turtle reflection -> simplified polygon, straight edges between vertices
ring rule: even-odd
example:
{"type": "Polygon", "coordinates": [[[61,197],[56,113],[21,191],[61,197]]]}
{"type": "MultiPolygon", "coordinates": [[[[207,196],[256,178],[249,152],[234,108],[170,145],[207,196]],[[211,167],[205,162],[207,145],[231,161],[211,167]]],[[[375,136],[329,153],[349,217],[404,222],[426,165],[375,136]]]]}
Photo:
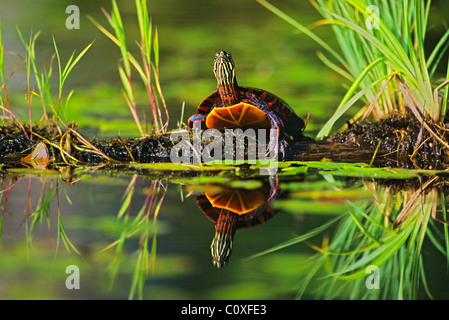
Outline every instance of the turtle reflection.
{"type": "Polygon", "coordinates": [[[231,254],[234,235],[237,229],[249,228],[264,223],[273,217],[276,213],[268,207],[270,202],[279,197],[279,192],[276,178],[271,178],[269,182],[264,182],[262,186],[256,189],[234,188],[211,184],[207,184],[205,194],[197,197],[197,202],[200,208],[211,220],[215,222],[215,235],[212,241],[211,248],[212,260],[214,265],[219,268],[228,262],[231,254]]]}

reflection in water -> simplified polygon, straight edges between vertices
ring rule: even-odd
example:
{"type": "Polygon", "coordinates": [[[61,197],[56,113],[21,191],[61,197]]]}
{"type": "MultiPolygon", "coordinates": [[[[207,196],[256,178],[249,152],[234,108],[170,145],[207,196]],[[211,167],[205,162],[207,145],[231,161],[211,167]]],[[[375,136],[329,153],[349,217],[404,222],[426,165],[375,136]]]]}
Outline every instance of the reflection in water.
{"type": "MultiPolygon", "coordinates": [[[[428,268],[434,268],[437,260],[429,261],[429,255],[423,256],[425,242],[436,248],[431,257],[442,256],[448,263],[449,235],[447,211],[447,182],[441,177],[422,177],[420,184],[405,187],[371,180],[349,189],[337,187],[341,201],[323,191],[322,179],[317,182],[315,195],[322,194],[321,204],[341,202],[347,205],[338,217],[322,222],[314,228],[302,231],[297,239],[288,239],[278,249],[306,240],[317,253],[303,262],[306,272],[298,276],[298,265],[283,264],[277,272],[290,274],[301,282],[297,297],[332,299],[336,298],[407,299],[421,298],[423,290],[431,297],[435,284],[426,278],[435,276],[428,268]],[[354,189],[365,196],[361,198],[352,197],[354,189]],[[366,272],[373,268],[379,271],[376,277],[366,272]],[[324,234],[321,243],[313,242],[320,234],[324,234]],[[373,199],[366,200],[366,191],[373,195],[373,199]]],[[[76,185],[81,177],[66,172],[63,176],[45,176],[40,179],[7,175],[2,176],[0,198],[1,219],[0,224],[2,241],[0,270],[8,277],[19,280],[20,267],[29,258],[13,245],[17,244],[44,253],[48,248],[35,239],[39,224],[48,224],[48,231],[56,229],[56,241],[52,242],[50,258],[39,256],[35,259],[38,270],[48,270],[58,260],[67,265],[62,249],[95,265],[96,261],[102,262],[95,266],[109,274],[110,288],[120,285],[123,272],[132,276],[125,283],[129,298],[143,298],[150,275],[156,275],[156,237],[167,230],[162,221],[158,222],[159,213],[164,214],[164,201],[168,185],[167,181],[151,180],[135,175],[117,189],[124,197],[111,207],[114,212],[88,215],[77,213],[67,216],[61,200],[69,197],[64,180],[76,185]],[[90,248],[97,248],[94,254],[86,252],[76,233],[77,228],[92,231],[96,234],[107,234],[105,242],[89,243],[90,248]],[[10,238],[12,232],[18,229],[13,220],[16,216],[24,228],[25,241],[10,238]],[[9,271],[4,267],[13,255],[18,262],[9,271]]],[[[275,208],[281,208],[284,199],[280,199],[277,179],[273,177],[259,186],[244,183],[237,189],[218,184],[206,184],[205,194],[197,197],[198,206],[215,224],[215,236],[212,242],[211,251],[214,264],[219,268],[228,262],[236,229],[249,227],[266,222],[276,214],[270,208],[273,200],[278,201],[275,208]]],[[[296,193],[290,190],[286,201],[291,205],[295,198],[299,199],[301,191],[296,193]]],[[[295,182],[290,187],[312,190],[313,185],[295,182]]],[[[187,267],[185,260],[179,259],[171,267],[178,265],[184,271],[187,267]]],[[[36,277],[39,282],[44,275],[38,273],[36,277]]],[[[101,285],[102,281],[95,278],[95,285],[101,285]]],[[[446,294],[446,289],[440,288],[438,293],[446,294]]],[[[293,206],[296,210],[301,207],[298,203],[293,206]]],[[[99,199],[95,206],[102,206],[99,199]]],[[[159,241],[158,246],[166,244],[159,241]]]]}
{"type": "MultiPolygon", "coordinates": [[[[65,248],[68,255],[74,253],[82,260],[91,254],[78,248],[79,243],[73,242],[69,235],[73,233],[73,229],[92,230],[96,233],[103,233],[112,230],[115,238],[112,242],[100,249],[95,256],[108,255],[112,251],[112,257],[107,262],[108,266],[103,268],[109,273],[111,290],[121,269],[128,268],[134,263],[132,279],[129,285],[129,298],[143,298],[143,288],[150,271],[154,269],[156,254],[156,238],[158,231],[157,219],[167,192],[167,181],[153,180],[149,181],[136,175],[132,177],[124,193],[123,199],[115,217],[110,218],[110,212],[101,212],[94,220],[86,219],[85,214],[91,214],[86,212],[68,217],[61,206],[61,197],[72,203],[65,187],[69,185],[74,185],[83,179],[71,170],[67,170],[59,175],[54,171],[54,175],[48,174],[39,179],[28,174],[25,179],[21,176],[5,175],[1,176],[0,205],[1,214],[0,221],[0,245],[3,235],[18,237],[16,230],[23,227],[26,249],[34,247],[39,254],[45,255],[49,248],[40,241],[37,246],[33,243],[40,224],[44,223],[48,224],[48,236],[55,259],[58,253],[63,256],[59,248],[65,248]],[[131,261],[125,249],[125,243],[129,242],[132,237],[138,239],[138,246],[136,254],[131,261]],[[56,241],[53,242],[52,230],[56,230],[56,241]],[[139,208],[137,202],[143,200],[139,210],[135,213],[135,207],[139,208]],[[19,220],[19,225],[12,225],[14,220],[19,220]],[[20,216],[20,211],[24,211],[24,216],[20,216]],[[65,232],[70,228],[72,232],[65,232]]],[[[53,269],[55,261],[39,259],[39,270],[53,269]]],[[[22,257],[20,247],[14,255],[18,261],[29,260],[28,256],[22,257]]],[[[14,240],[10,244],[3,241],[3,247],[14,247],[14,240]]],[[[104,205],[96,200],[96,208],[104,205]]],[[[7,251],[2,250],[2,258],[7,251]]],[[[61,262],[66,258],[60,257],[61,262]]],[[[0,269],[5,266],[2,262],[0,269]]],[[[75,204],[82,207],[81,203],[75,204]]]]}
{"type": "Polygon", "coordinates": [[[104,251],[115,247],[115,254],[109,268],[111,272],[111,287],[115,280],[121,263],[127,260],[123,255],[124,245],[128,238],[134,237],[138,237],[139,243],[136,262],[129,297],[131,299],[137,296],[141,300],[143,297],[143,291],[145,282],[151,271],[155,269],[156,251],[156,240],[158,232],[158,225],[157,220],[167,192],[167,181],[157,180],[151,180],[149,186],[138,187],[137,183],[140,177],[134,174],[124,194],[124,199],[118,213],[118,219],[123,219],[124,224],[119,238],[101,251],[104,251]],[[131,214],[131,204],[135,195],[139,191],[146,195],[139,211],[134,215],[131,214]]]}
{"type": "Polygon", "coordinates": [[[235,188],[213,184],[207,184],[205,195],[201,195],[197,197],[197,202],[200,208],[211,220],[215,222],[215,235],[212,241],[211,248],[212,260],[214,265],[219,268],[228,263],[232,250],[233,241],[236,229],[247,228],[264,223],[273,217],[276,213],[268,207],[270,202],[278,198],[279,193],[277,177],[271,176],[269,182],[264,182],[262,186],[256,189],[235,188]]]}
{"type": "MultiPolygon", "coordinates": [[[[424,297],[423,293],[432,298],[431,288],[427,286],[428,267],[435,267],[435,261],[440,260],[435,256],[442,254],[448,264],[449,240],[445,187],[447,183],[441,177],[423,177],[418,186],[399,188],[392,183],[370,181],[364,182],[364,187],[372,192],[375,201],[347,201],[347,210],[333,222],[339,221],[331,236],[324,234],[321,246],[310,244],[318,253],[312,260],[298,292],[298,298],[306,297],[316,299],[414,299],[424,297]],[[425,260],[423,256],[423,247],[425,242],[430,243],[435,247],[436,254],[425,260]],[[312,294],[310,287],[314,288],[312,294]]],[[[318,228],[308,232],[312,235],[316,235],[318,228]]],[[[440,293],[446,294],[443,288],[438,288],[440,293]]],[[[303,235],[301,241],[310,237],[303,235]]]]}

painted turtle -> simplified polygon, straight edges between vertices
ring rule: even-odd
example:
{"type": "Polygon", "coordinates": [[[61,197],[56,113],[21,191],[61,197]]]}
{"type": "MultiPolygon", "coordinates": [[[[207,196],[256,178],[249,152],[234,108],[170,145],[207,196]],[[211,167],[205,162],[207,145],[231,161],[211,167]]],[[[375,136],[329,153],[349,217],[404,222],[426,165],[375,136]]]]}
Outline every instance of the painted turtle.
{"type": "Polygon", "coordinates": [[[285,155],[285,148],[287,145],[287,139],[300,140],[303,136],[303,132],[305,125],[304,121],[292,111],[286,102],[273,94],[263,90],[254,88],[238,86],[236,78],[235,66],[231,54],[224,51],[220,51],[215,55],[214,66],[213,70],[217,81],[217,90],[201,102],[198,108],[198,114],[190,117],[188,121],[189,126],[192,128],[197,121],[205,124],[205,128],[213,128],[221,130],[228,128],[234,128],[275,129],[277,139],[271,139],[267,150],[272,154],[277,151],[285,155]],[[278,146],[275,145],[277,140],[278,146]]]}
{"type": "Polygon", "coordinates": [[[215,235],[211,244],[211,252],[213,264],[219,268],[228,263],[232,250],[232,245],[234,236],[237,229],[249,228],[264,223],[277,214],[269,208],[269,203],[278,197],[279,193],[276,178],[272,177],[269,184],[266,183],[261,187],[257,189],[232,188],[225,188],[211,184],[206,185],[206,194],[197,196],[197,202],[203,213],[211,219],[215,224],[215,235]]]}

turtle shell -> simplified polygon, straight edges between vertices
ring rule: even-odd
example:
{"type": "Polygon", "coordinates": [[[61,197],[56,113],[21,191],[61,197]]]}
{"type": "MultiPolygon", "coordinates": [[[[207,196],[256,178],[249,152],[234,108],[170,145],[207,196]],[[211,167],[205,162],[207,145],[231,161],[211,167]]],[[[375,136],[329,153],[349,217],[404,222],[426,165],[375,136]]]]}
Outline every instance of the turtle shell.
{"type": "Polygon", "coordinates": [[[223,210],[228,210],[237,215],[236,223],[235,225],[236,229],[247,228],[264,223],[277,214],[268,207],[267,197],[269,192],[269,187],[264,186],[257,189],[233,188],[214,188],[211,184],[207,184],[206,189],[212,191],[207,191],[205,195],[197,196],[197,202],[200,208],[206,216],[213,221],[217,222],[223,210]]]}
{"type": "MultiPolygon", "coordinates": [[[[252,128],[258,129],[249,123],[260,116],[254,111],[255,107],[265,113],[264,109],[275,112],[281,120],[286,134],[294,139],[300,139],[303,135],[303,130],[305,126],[305,122],[297,115],[285,101],[273,94],[267,91],[255,88],[238,86],[237,89],[239,103],[229,107],[225,107],[222,102],[218,91],[214,92],[202,101],[198,107],[198,114],[208,115],[214,111],[221,117],[225,119],[241,119],[240,122],[252,128]],[[250,111],[248,121],[240,112],[247,112],[250,111]],[[233,108],[228,115],[224,115],[224,109],[233,108]],[[249,104],[253,108],[248,108],[249,104]]],[[[219,121],[214,115],[209,121],[213,128],[218,128],[219,121]]],[[[236,120],[231,120],[232,124],[236,120]]],[[[206,122],[206,127],[210,128],[206,122]]],[[[264,120],[259,123],[264,123],[264,120]]]]}
{"type": "Polygon", "coordinates": [[[216,208],[221,209],[225,209],[233,212],[239,215],[243,215],[248,213],[254,210],[263,205],[266,200],[266,195],[265,190],[260,190],[258,189],[254,190],[247,190],[239,188],[208,188],[205,194],[211,205],[216,208]],[[248,195],[248,191],[251,193],[248,195]]]}
{"type": "Polygon", "coordinates": [[[206,119],[206,126],[209,128],[214,128],[219,130],[223,130],[227,128],[240,128],[244,129],[248,128],[259,129],[270,129],[270,123],[264,111],[253,105],[242,102],[232,106],[223,108],[214,108],[208,115],[206,119]]]}
{"type": "Polygon", "coordinates": [[[248,190],[243,188],[225,188],[212,184],[206,184],[206,194],[197,197],[197,202],[203,213],[211,219],[215,224],[215,234],[211,246],[212,263],[219,268],[228,263],[232,250],[232,245],[234,236],[237,229],[247,228],[264,223],[273,217],[276,213],[268,207],[269,202],[273,199],[272,185],[270,180],[270,184],[265,183],[261,188],[248,190]]]}

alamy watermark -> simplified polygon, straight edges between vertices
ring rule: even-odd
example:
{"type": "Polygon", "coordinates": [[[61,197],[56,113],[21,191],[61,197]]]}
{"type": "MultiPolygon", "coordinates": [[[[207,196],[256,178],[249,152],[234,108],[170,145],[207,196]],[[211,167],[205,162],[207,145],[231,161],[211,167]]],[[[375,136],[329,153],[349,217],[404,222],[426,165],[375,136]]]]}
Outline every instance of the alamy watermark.
{"type": "Polygon", "coordinates": [[[80,29],[80,11],[78,6],[74,5],[69,5],[68,7],[67,5],[65,12],[66,14],[70,14],[66,19],[65,24],[66,28],[70,30],[75,29],[80,29]]]}
{"type": "Polygon", "coordinates": [[[367,29],[370,30],[375,29],[379,29],[380,27],[379,23],[380,21],[379,13],[380,11],[378,6],[374,5],[371,5],[366,8],[366,12],[369,16],[366,18],[365,23],[367,29]]]}
{"type": "Polygon", "coordinates": [[[65,273],[70,275],[66,278],[65,284],[66,288],[70,290],[76,289],[80,289],[80,271],[78,266],[74,265],[70,265],[66,267],[65,273]]]}
{"type": "Polygon", "coordinates": [[[223,135],[221,131],[214,129],[207,129],[202,131],[199,123],[195,123],[192,132],[192,139],[188,131],[175,131],[170,134],[170,139],[175,143],[170,153],[170,159],[172,163],[179,164],[195,164],[212,162],[215,164],[223,164],[227,165],[248,163],[246,164],[257,164],[271,167],[278,162],[278,131],[275,129],[265,130],[267,129],[248,129],[244,130],[239,128],[233,129],[225,129],[223,135]],[[270,151],[267,146],[273,146],[270,151]]]}
{"type": "Polygon", "coordinates": [[[375,289],[380,289],[380,276],[379,267],[375,265],[371,265],[366,268],[365,272],[370,275],[366,278],[365,282],[366,288],[370,290],[375,289]]]}

